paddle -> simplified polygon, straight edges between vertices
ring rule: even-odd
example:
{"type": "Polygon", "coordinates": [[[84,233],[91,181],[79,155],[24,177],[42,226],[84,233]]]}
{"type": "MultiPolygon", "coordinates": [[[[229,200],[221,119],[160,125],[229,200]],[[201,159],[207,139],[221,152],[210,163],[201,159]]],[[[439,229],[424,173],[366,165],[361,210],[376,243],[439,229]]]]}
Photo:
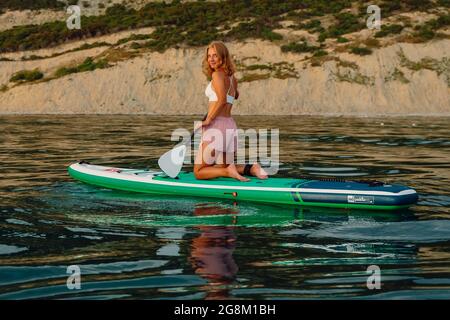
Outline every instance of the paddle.
{"type": "MultiPolygon", "coordinates": [[[[186,152],[187,146],[191,141],[195,134],[201,127],[197,128],[191,135],[189,140],[182,144],[177,145],[176,147],[163,154],[158,160],[158,164],[161,170],[170,177],[173,178],[177,177],[182,168],[186,152]]],[[[206,120],[207,113],[202,120],[202,121],[206,120]]]]}

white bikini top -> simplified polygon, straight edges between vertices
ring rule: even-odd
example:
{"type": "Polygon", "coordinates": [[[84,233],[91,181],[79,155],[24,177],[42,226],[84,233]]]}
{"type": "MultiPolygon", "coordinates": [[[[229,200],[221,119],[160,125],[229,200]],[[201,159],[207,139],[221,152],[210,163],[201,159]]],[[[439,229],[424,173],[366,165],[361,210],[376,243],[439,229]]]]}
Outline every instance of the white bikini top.
{"type": "MultiPolygon", "coordinates": [[[[205,95],[209,98],[209,102],[213,102],[218,101],[218,98],[215,92],[212,87],[212,80],[208,85],[205,91],[205,95]]],[[[235,97],[228,94],[233,85],[232,75],[231,77],[230,75],[230,88],[228,89],[227,96],[227,103],[232,104],[234,103],[235,97]]]]}

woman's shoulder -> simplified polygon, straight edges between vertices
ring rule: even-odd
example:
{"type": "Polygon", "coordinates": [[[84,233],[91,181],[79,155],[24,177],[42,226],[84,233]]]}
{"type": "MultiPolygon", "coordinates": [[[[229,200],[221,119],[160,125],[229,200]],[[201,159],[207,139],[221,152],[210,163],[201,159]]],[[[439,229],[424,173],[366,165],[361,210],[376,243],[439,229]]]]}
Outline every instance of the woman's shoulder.
{"type": "Polygon", "coordinates": [[[220,70],[216,70],[212,72],[211,77],[214,78],[214,77],[219,78],[219,77],[221,78],[225,78],[225,76],[226,76],[224,71],[220,70]]]}
{"type": "Polygon", "coordinates": [[[211,76],[212,81],[224,81],[226,77],[225,73],[222,71],[214,71],[211,76]]]}
{"type": "Polygon", "coordinates": [[[223,80],[226,78],[230,78],[236,81],[237,80],[233,73],[230,75],[225,73],[225,71],[219,70],[215,70],[217,71],[213,71],[213,74],[212,72],[211,77],[212,79],[223,80]]]}

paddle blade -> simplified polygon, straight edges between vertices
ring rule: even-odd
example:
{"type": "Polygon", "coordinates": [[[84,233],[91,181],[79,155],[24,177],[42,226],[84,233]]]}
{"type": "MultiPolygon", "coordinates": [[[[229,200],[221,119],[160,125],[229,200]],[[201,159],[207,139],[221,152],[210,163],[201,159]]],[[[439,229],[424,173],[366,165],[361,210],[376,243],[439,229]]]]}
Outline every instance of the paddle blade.
{"type": "Polygon", "coordinates": [[[174,178],[178,175],[182,168],[186,152],[186,145],[180,145],[162,155],[158,160],[158,164],[162,171],[172,178],[174,178]]]}

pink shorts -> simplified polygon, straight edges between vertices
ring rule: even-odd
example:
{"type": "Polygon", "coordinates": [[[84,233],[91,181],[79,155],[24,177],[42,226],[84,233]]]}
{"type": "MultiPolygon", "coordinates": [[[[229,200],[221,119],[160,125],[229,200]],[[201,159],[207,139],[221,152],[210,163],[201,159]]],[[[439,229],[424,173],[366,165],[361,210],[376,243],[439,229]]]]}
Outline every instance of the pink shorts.
{"type": "Polygon", "coordinates": [[[220,152],[232,152],[236,153],[237,149],[237,127],[235,122],[232,117],[228,117],[218,116],[207,126],[203,127],[202,141],[209,142],[213,143],[212,147],[216,150],[220,152]]]}

